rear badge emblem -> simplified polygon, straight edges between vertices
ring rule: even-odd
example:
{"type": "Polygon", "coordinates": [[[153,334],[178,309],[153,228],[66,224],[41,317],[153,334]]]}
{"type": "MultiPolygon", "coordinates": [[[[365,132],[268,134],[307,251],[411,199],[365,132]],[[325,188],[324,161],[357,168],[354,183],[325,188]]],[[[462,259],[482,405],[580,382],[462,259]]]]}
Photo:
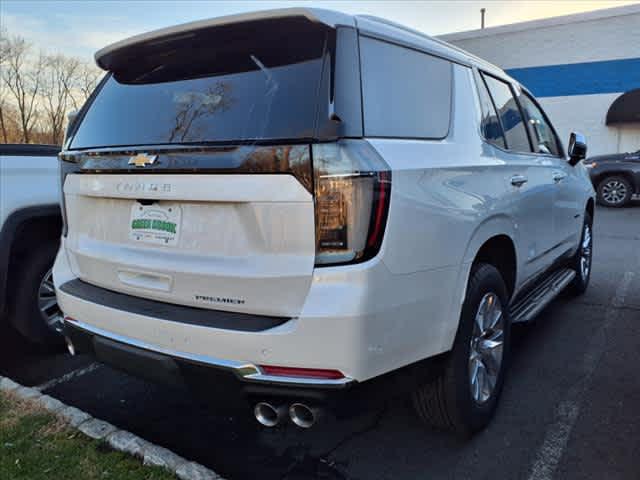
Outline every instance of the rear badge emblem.
{"type": "Polygon", "coordinates": [[[131,157],[128,162],[129,165],[134,165],[137,167],[144,167],[148,165],[153,165],[156,161],[158,155],[148,155],[144,153],[140,153],[131,157]]]}

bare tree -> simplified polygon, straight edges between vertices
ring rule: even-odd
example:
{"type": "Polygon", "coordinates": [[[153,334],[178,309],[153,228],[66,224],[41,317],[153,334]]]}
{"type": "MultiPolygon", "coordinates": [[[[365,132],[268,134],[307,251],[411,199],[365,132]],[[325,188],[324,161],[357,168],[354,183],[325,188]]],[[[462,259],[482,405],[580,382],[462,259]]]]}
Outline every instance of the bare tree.
{"type": "Polygon", "coordinates": [[[8,125],[9,119],[7,118],[10,114],[9,113],[9,108],[8,103],[5,97],[5,92],[0,89],[0,132],[2,133],[3,143],[9,143],[9,138],[8,125]]]}
{"type": "Polygon", "coordinates": [[[29,143],[31,139],[31,133],[37,118],[37,101],[41,86],[45,59],[41,54],[35,62],[30,62],[31,45],[22,38],[15,36],[4,40],[3,54],[2,81],[8,90],[10,95],[15,102],[18,113],[23,142],[29,143]]]}
{"type": "Polygon", "coordinates": [[[47,130],[52,144],[61,144],[63,139],[66,118],[66,114],[72,107],[75,102],[72,95],[74,81],[77,76],[80,65],[79,60],[58,54],[44,57],[44,70],[41,89],[41,103],[47,130]]]}
{"type": "Polygon", "coordinates": [[[80,110],[80,109],[91,94],[97,85],[101,74],[100,70],[94,65],[80,62],[74,76],[70,79],[70,83],[67,84],[67,88],[70,93],[71,105],[74,110],[80,110]]]}
{"type": "Polygon", "coordinates": [[[34,55],[33,48],[24,38],[17,36],[9,36],[4,28],[0,30],[0,140],[6,143],[15,142],[47,142],[60,144],[63,139],[68,111],[80,109],[97,84],[101,72],[96,67],[77,58],[59,54],[52,55],[42,52],[38,55],[34,55]]]}
{"type": "MultiPolygon", "coordinates": [[[[4,84],[4,82],[0,81],[0,129],[2,133],[4,143],[8,143],[9,141],[8,123],[9,107],[7,99],[7,94],[8,92],[4,84]]],[[[3,27],[0,31],[0,75],[5,65],[9,52],[9,44],[6,31],[3,27]]]]}

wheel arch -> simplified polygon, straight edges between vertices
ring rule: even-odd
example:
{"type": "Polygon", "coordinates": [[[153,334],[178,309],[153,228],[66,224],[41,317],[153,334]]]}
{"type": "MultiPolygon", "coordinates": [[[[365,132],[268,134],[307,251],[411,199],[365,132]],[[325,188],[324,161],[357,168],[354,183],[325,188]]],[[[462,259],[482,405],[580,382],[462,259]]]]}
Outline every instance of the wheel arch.
{"type": "Polygon", "coordinates": [[[8,305],[10,278],[12,271],[16,268],[21,256],[27,252],[37,242],[55,241],[60,237],[62,225],[62,219],[59,205],[55,204],[44,205],[27,207],[13,211],[7,218],[0,231],[0,280],[0,313],[6,313],[8,305]]]}
{"type": "Polygon", "coordinates": [[[446,337],[445,342],[448,346],[447,352],[452,348],[460,322],[460,317],[464,303],[473,266],[480,262],[487,262],[496,267],[504,279],[509,297],[512,298],[517,289],[518,281],[518,260],[515,222],[507,215],[497,215],[482,222],[475,230],[469,241],[459,275],[459,288],[455,298],[455,304],[453,310],[456,319],[455,328],[451,329],[446,337]],[[506,250],[507,256],[503,255],[506,250]]]}
{"type": "Polygon", "coordinates": [[[457,319],[455,327],[445,341],[452,346],[459,323],[460,312],[466,296],[469,279],[473,265],[481,260],[485,260],[489,263],[499,263],[496,267],[506,277],[505,281],[509,295],[513,296],[518,284],[518,261],[516,237],[517,233],[514,220],[507,215],[501,214],[486,219],[476,227],[468,243],[459,275],[458,284],[460,286],[454,300],[456,304],[452,307],[457,319]],[[509,258],[507,262],[496,261],[496,252],[501,252],[503,247],[507,247],[509,258]],[[506,275],[500,269],[505,267],[506,275]]]}
{"type": "Polygon", "coordinates": [[[608,177],[613,177],[617,176],[625,178],[630,184],[633,191],[636,192],[640,186],[636,186],[634,177],[632,173],[626,170],[622,169],[612,169],[614,170],[609,170],[599,173],[595,176],[593,181],[596,191],[598,191],[599,186],[602,181],[608,177]]]}
{"type": "MultiPolygon", "coordinates": [[[[492,260],[487,263],[498,263],[495,268],[507,267],[504,273],[501,270],[510,295],[515,291],[518,279],[518,259],[516,243],[517,233],[516,225],[513,219],[507,215],[496,215],[485,220],[477,227],[468,243],[464,258],[464,263],[467,267],[465,273],[465,281],[467,280],[473,264],[479,260],[492,260]],[[500,253],[502,248],[506,249],[508,260],[508,268],[496,255],[500,253]]],[[[466,294],[465,286],[462,299],[463,301],[466,294]]]]}
{"type": "Polygon", "coordinates": [[[515,291],[517,270],[517,259],[515,245],[513,241],[508,235],[502,234],[490,238],[482,245],[477,253],[473,263],[487,263],[495,267],[500,273],[505,283],[509,297],[511,297],[515,291]]]}

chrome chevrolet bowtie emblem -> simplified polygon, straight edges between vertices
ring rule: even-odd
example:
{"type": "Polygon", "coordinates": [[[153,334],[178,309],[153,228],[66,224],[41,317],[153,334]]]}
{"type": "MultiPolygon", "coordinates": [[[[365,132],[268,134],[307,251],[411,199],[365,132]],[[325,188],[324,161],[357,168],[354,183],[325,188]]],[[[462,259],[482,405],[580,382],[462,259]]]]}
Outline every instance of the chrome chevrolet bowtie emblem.
{"type": "Polygon", "coordinates": [[[148,155],[144,153],[140,153],[131,157],[128,162],[129,165],[134,165],[137,167],[143,167],[154,164],[157,158],[157,155],[148,155]]]}

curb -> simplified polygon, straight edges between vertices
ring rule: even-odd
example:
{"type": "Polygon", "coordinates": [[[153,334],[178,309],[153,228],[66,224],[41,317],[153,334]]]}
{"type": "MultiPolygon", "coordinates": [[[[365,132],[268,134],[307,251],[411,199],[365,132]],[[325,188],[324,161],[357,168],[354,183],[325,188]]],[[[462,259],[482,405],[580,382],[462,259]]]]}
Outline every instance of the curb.
{"type": "Polygon", "coordinates": [[[142,460],[144,465],[156,466],[161,467],[177,476],[181,480],[225,480],[213,471],[197,463],[189,461],[167,449],[151,443],[125,430],[121,430],[109,423],[93,417],[87,413],[74,407],[69,406],[54,398],[42,393],[37,389],[23,386],[6,377],[0,376],[0,391],[11,393],[21,399],[35,402],[49,412],[62,418],[85,435],[96,440],[103,440],[114,450],[131,455],[142,460]]]}

